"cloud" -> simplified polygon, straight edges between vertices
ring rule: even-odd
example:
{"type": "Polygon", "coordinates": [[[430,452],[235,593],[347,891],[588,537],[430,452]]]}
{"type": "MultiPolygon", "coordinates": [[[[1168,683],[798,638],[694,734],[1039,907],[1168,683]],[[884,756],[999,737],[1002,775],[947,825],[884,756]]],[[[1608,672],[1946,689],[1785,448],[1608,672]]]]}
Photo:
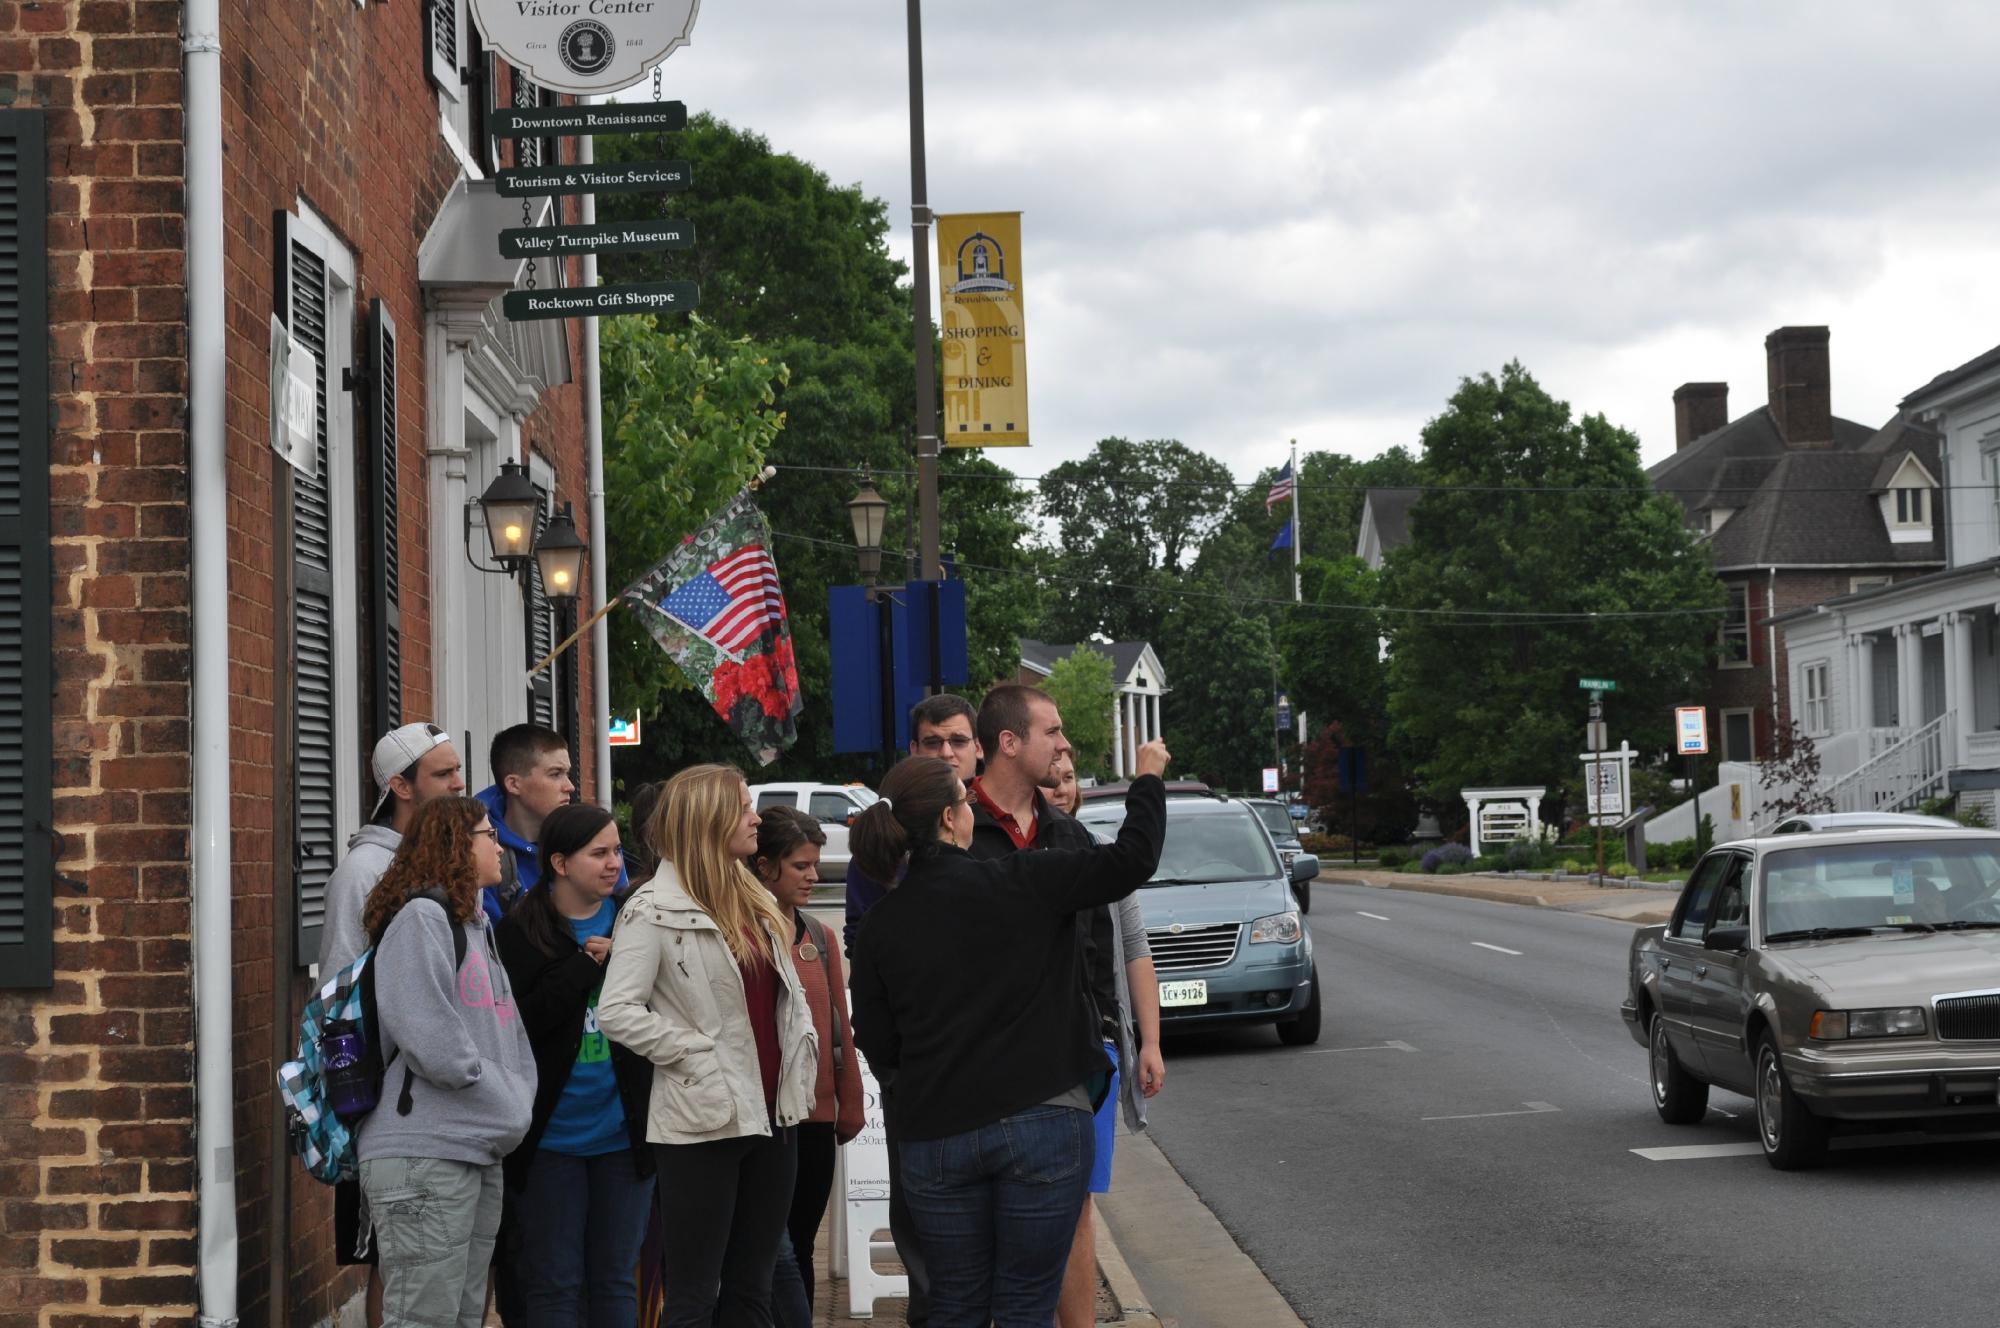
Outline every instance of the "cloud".
{"type": "MultiPolygon", "coordinates": [[[[1081,453],[1099,436],[1176,437],[1225,459],[1244,477],[1282,457],[1287,439],[1366,455],[1415,437],[1461,378],[1519,358],[1556,394],[1639,432],[1649,461],[1672,449],[1670,391],[1684,380],[1728,378],[1738,413],[1763,400],[1762,335],[1782,323],[1832,325],[1836,411],[1876,423],[1916,384],[2000,341],[2000,284],[1991,235],[2000,168],[2000,10],[1950,2],[1909,10],[1856,0],[1768,3],[1333,3],[1329,0],[1077,5],[1043,1],[1004,8],[932,5],[924,13],[930,203],[940,210],[1022,209],[1035,450],[1002,459],[1031,472],[1081,453]]],[[[704,8],[692,46],[668,62],[668,90],[889,201],[897,256],[910,256],[907,70],[897,7],[772,1],[704,8]]]]}

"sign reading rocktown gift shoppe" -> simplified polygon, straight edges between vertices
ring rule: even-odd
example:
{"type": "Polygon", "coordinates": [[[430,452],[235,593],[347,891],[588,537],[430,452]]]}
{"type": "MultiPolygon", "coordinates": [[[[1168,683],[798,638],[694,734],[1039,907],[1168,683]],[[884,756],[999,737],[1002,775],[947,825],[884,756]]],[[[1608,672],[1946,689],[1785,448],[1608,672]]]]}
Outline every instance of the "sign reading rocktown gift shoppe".
{"type": "Polygon", "coordinates": [[[633,85],[680,46],[687,45],[700,0],[471,0],[470,12],[486,44],[544,88],[576,95],[608,93],[633,85]]]}

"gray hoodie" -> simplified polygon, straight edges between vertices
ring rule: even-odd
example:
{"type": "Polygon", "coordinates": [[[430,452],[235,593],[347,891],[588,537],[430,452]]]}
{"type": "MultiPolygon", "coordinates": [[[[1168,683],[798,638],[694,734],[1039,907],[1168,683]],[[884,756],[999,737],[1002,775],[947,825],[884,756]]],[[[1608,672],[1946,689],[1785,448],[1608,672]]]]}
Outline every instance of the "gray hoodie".
{"type": "Polygon", "coordinates": [[[356,832],[348,841],[348,850],[329,879],[325,890],[325,912],[321,935],[317,977],[323,983],[369,948],[362,920],[365,901],[390,864],[401,842],[401,834],[387,827],[370,823],[356,832]]]}
{"type": "Polygon", "coordinates": [[[537,1080],[531,1047],[483,913],[476,910],[471,922],[454,923],[433,899],[410,899],[392,921],[374,954],[376,1008],[387,1066],[380,1104],[361,1124],[358,1153],[361,1162],[390,1157],[442,1158],[478,1165],[497,1163],[518,1145],[529,1129],[537,1080]],[[454,973],[452,926],[462,927],[466,942],[465,964],[454,973]],[[411,1109],[407,1116],[398,1109],[408,1069],[411,1109]]]}

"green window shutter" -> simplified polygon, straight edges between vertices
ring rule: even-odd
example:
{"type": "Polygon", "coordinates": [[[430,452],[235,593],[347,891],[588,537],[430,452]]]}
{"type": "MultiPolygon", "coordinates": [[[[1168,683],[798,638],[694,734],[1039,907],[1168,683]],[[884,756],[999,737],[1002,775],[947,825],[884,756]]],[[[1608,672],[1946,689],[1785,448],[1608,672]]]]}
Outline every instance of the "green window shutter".
{"type": "Polygon", "coordinates": [[[0,112],[0,750],[19,757],[0,764],[0,987],[46,987],[52,983],[54,837],[52,791],[52,729],[50,517],[48,484],[49,428],[45,117],[39,109],[0,112]]]}
{"type": "Polygon", "coordinates": [[[316,459],[313,475],[292,472],[293,579],[294,873],[298,954],[316,955],[324,917],[326,886],[337,859],[336,739],[333,638],[332,510],[329,483],[329,419],[326,386],[329,292],[327,264],[320,254],[295,235],[288,223],[285,233],[290,334],[312,352],[319,366],[315,419],[316,459]]]}
{"type": "Polygon", "coordinates": [[[380,299],[371,301],[365,358],[370,389],[366,402],[367,473],[369,477],[368,547],[374,568],[370,589],[372,732],[367,736],[370,743],[401,724],[400,554],[397,415],[399,392],[396,325],[380,299]]]}

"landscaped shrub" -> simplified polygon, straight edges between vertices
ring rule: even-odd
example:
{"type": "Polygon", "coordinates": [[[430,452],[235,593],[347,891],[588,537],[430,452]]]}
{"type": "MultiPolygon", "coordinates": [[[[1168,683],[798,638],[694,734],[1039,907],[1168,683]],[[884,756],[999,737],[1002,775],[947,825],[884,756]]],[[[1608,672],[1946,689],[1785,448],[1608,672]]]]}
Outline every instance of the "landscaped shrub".
{"type": "Polygon", "coordinates": [[[1573,875],[1582,874],[1586,871],[1585,864],[1574,858],[1562,861],[1561,869],[1564,873],[1573,875]]]}
{"type": "Polygon", "coordinates": [[[1637,870],[1628,863],[1619,863],[1608,866],[1606,875],[1619,879],[1625,879],[1638,875],[1637,870]]]}
{"type": "Polygon", "coordinates": [[[1385,846],[1377,850],[1378,865],[1386,869],[1393,869],[1401,866],[1410,860],[1410,853],[1405,849],[1393,846],[1385,846]]]}
{"type": "Polygon", "coordinates": [[[1427,873],[1436,873],[1444,866],[1461,867],[1473,858],[1469,849],[1464,845],[1456,843],[1445,843],[1427,852],[1422,859],[1421,869],[1427,873]]]}
{"type": "Polygon", "coordinates": [[[1534,842],[1518,841],[1508,845],[1502,856],[1502,862],[1505,869],[1512,871],[1530,870],[1538,866],[1540,855],[1534,842]]]}

